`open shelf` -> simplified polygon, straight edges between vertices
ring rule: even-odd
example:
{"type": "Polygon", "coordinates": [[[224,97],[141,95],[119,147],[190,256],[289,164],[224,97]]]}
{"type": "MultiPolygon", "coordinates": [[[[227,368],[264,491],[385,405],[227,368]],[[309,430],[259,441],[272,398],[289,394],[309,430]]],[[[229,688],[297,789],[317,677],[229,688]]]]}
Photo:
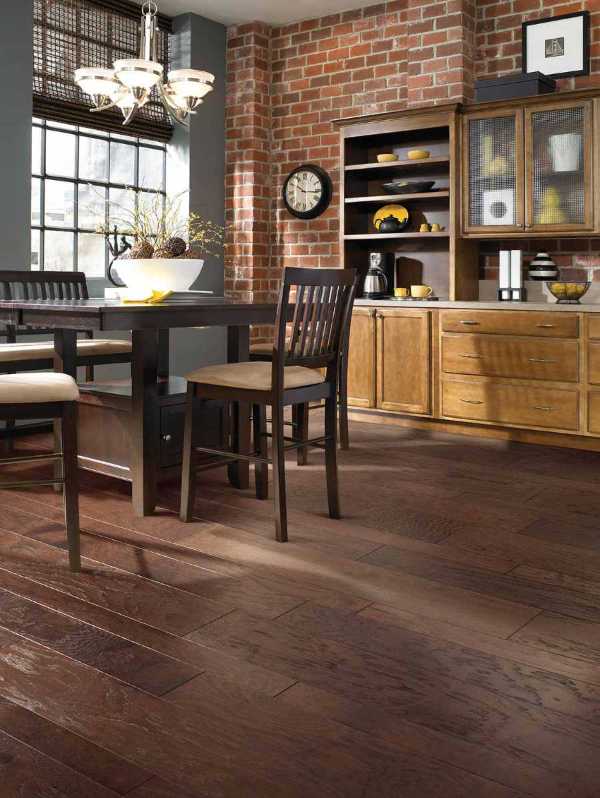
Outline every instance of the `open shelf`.
{"type": "Polygon", "coordinates": [[[425,200],[445,198],[449,198],[450,194],[448,190],[443,190],[439,191],[434,191],[418,193],[377,195],[356,197],[345,197],[345,204],[375,204],[395,202],[400,202],[410,200],[425,200]]]}
{"type": "Polygon", "coordinates": [[[449,157],[445,156],[433,156],[425,159],[413,160],[400,160],[392,162],[380,163],[369,163],[346,165],[345,172],[368,172],[373,171],[377,172],[388,171],[393,173],[399,170],[417,169],[425,167],[432,164],[437,166],[450,163],[449,157]]]}
{"type": "Polygon", "coordinates": [[[344,240],[352,241],[353,240],[369,240],[392,239],[436,238],[449,238],[449,232],[445,231],[441,231],[439,232],[429,232],[427,233],[415,232],[387,234],[376,233],[356,234],[348,234],[344,235],[344,240]]]}

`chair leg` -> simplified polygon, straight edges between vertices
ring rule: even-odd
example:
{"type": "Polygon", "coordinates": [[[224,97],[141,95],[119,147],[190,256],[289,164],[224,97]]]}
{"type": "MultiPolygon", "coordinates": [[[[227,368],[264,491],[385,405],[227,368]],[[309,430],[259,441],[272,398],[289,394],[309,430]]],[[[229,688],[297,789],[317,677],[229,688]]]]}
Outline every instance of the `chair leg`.
{"type": "Polygon", "coordinates": [[[337,459],[337,397],[334,396],[327,399],[325,405],[325,432],[326,440],[325,447],[326,473],[329,514],[331,518],[340,518],[337,459]]]}
{"type": "MultiPolygon", "coordinates": [[[[267,458],[268,453],[268,449],[266,433],[266,409],[265,405],[253,404],[253,424],[254,446],[257,455],[263,458],[267,458]]],[[[255,475],[256,497],[262,500],[268,499],[268,463],[255,463],[255,475]]]]}
{"type": "Polygon", "coordinates": [[[195,393],[195,384],[189,383],[187,393],[183,445],[183,453],[180,506],[180,519],[184,522],[190,522],[192,519],[195,495],[195,478],[193,464],[193,416],[195,393]]]}
{"type": "MultiPolygon", "coordinates": [[[[308,441],[309,411],[309,403],[304,403],[292,406],[292,412],[293,428],[294,432],[293,436],[296,441],[308,441]]],[[[297,449],[297,463],[299,466],[306,465],[308,461],[308,447],[301,447],[297,449]]]]}
{"type": "MultiPolygon", "coordinates": [[[[54,447],[55,451],[62,451],[62,442],[63,438],[62,427],[62,419],[54,419],[53,424],[53,429],[54,447]]],[[[54,473],[53,475],[55,480],[60,480],[64,478],[64,464],[62,459],[57,459],[54,464],[54,473]]],[[[57,482],[53,487],[54,492],[58,494],[63,492],[63,485],[57,482]]]]}
{"type": "Polygon", "coordinates": [[[7,419],[5,423],[5,442],[4,449],[6,454],[10,454],[14,452],[15,434],[15,428],[16,424],[15,419],[7,419]]]}
{"type": "Polygon", "coordinates": [[[340,448],[345,450],[349,449],[349,431],[348,414],[347,391],[347,360],[345,357],[340,364],[339,375],[338,400],[339,424],[339,432],[340,448]]]}
{"type": "Polygon", "coordinates": [[[77,448],[77,402],[67,402],[64,406],[61,429],[64,483],[64,498],[65,520],[69,553],[69,562],[71,571],[78,573],[81,569],[80,545],[79,506],[79,490],[77,448]]]}
{"type": "Polygon", "coordinates": [[[285,471],[284,426],[284,407],[274,402],[272,406],[272,448],[273,470],[273,487],[275,511],[276,539],[281,542],[286,542],[288,538],[287,533],[287,513],[285,471]]]}

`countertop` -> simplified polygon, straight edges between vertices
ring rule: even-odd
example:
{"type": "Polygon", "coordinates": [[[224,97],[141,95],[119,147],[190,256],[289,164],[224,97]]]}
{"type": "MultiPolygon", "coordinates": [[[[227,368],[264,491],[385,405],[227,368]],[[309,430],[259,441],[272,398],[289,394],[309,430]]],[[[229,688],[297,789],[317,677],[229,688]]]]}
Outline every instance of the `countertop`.
{"type": "Polygon", "coordinates": [[[525,311],[535,311],[600,313],[600,303],[561,304],[552,302],[478,301],[460,301],[440,300],[436,301],[418,300],[403,300],[385,299],[379,300],[357,299],[354,306],[408,308],[449,309],[525,311]]]}

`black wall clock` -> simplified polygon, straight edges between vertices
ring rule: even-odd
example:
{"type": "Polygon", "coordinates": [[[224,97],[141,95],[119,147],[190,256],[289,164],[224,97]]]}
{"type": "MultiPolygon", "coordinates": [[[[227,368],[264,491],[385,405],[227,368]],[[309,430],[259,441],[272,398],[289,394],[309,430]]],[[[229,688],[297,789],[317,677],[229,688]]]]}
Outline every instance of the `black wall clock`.
{"type": "Polygon", "coordinates": [[[331,178],[321,167],[311,164],[304,164],[293,170],[286,179],[283,186],[283,200],[288,211],[297,218],[304,219],[316,218],[324,212],[331,202],[333,188],[331,178]]]}

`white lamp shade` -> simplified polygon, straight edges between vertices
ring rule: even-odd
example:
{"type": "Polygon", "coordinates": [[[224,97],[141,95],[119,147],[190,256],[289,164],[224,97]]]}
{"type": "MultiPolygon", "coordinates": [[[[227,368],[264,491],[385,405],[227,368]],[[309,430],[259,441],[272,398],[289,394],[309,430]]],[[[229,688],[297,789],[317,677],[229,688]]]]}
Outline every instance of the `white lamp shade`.
{"type": "Polygon", "coordinates": [[[213,90],[214,75],[208,72],[194,69],[179,69],[168,72],[168,84],[172,94],[182,97],[200,99],[213,90]]]}
{"type": "Polygon", "coordinates": [[[120,87],[115,79],[113,70],[105,68],[82,67],[75,70],[75,80],[78,85],[84,92],[93,96],[104,96],[113,97],[120,87]]]}
{"type": "Polygon", "coordinates": [[[130,88],[144,89],[149,90],[161,79],[163,72],[163,67],[160,63],[143,59],[119,59],[114,62],[114,67],[115,75],[122,84],[130,88]]]}

